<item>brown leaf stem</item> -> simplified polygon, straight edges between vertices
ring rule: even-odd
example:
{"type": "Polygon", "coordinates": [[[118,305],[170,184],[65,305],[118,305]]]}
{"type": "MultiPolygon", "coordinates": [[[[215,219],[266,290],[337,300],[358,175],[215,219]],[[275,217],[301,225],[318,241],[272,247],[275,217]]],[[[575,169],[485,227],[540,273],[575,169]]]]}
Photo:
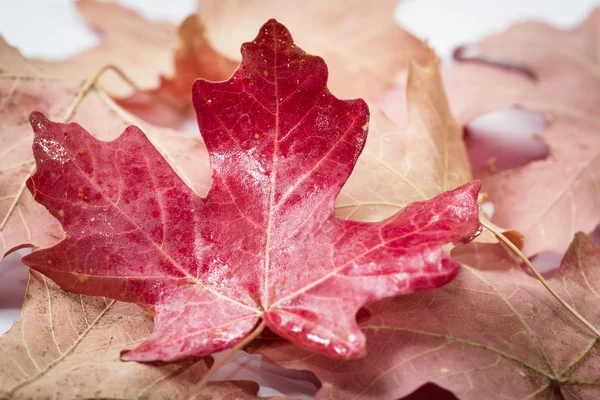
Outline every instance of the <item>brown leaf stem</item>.
{"type": "Polygon", "coordinates": [[[224,357],[220,359],[216,362],[202,379],[199,384],[198,389],[199,393],[204,387],[217,370],[223,366],[235,353],[242,349],[260,335],[266,326],[264,319],[262,319],[259,325],[247,336],[233,347],[231,349],[224,357]]]}
{"type": "Polygon", "coordinates": [[[0,223],[0,233],[4,228],[17,205],[19,200],[23,193],[26,186],[26,181],[32,176],[36,169],[36,165],[34,161],[32,161],[30,169],[26,177],[21,184],[12,203],[11,203],[7,212],[3,219],[0,223]]]}
{"type": "MultiPolygon", "coordinates": [[[[150,91],[141,89],[125,72],[118,67],[114,65],[109,64],[100,69],[98,73],[98,79],[105,71],[111,71],[115,73],[126,83],[138,94],[142,94],[148,97],[153,101],[159,104],[161,104],[170,108],[177,112],[181,113],[185,111],[187,107],[179,107],[172,103],[171,103],[151,92],[150,91]]],[[[94,84],[98,82],[97,78],[94,84]]]]}
{"type": "Polygon", "coordinates": [[[541,283],[552,295],[563,306],[576,318],[590,330],[591,330],[596,337],[600,338],[600,331],[595,327],[584,317],[571,306],[549,285],[547,281],[537,269],[533,265],[525,255],[509,240],[499,231],[485,221],[480,221],[483,226],[491,232],[502,242],[506,245],[522,260],[541,283]]]}

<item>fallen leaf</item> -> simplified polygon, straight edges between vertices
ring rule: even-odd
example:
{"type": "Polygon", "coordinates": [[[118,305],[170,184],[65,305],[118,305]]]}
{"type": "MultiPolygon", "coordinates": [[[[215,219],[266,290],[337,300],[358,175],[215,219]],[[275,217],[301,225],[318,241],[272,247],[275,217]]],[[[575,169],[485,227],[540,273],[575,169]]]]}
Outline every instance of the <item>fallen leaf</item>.
{"type": "MultiPolygon", "coordinates": [[[[600,395],[600,380],[597,372],[600,365],[598,339],[553,298],[537,280],[528,276],[512,258],[497,244],[474,243],[453,250],[452,255],[462,262],[462,271],[452,283],[438,289],[382,301],[365,307],[358,315],[359,325],[368,335],[368,356],[362,360],[340,362],[306,351],[280,340],[256,341],[251,350],[262,354],[269,360],[287,368],[310,370],[318,376],[324,386],[315,398],[372,399],[395,399],[407,395],[428,381],[450,390],[460,399],[502,399],[507,398],[552,399],[558,389],[565,399],[597,399],[600,395]]],[[[549,282],[567,302],[596,326],[600,325],[598,290],[600,286],[600,277],[597,266],[600,261],[600,248],[584,234],[578,233],[565,256],[558,272],[549,282]]]]}
{"type": "MultiPolygon", "coordinates": [[[[503,68],[515,77],[521,77],[525,86],[534,87],[554,97],[545,99],[550,103],[556,103],[555,97],[572,107],[594,113],[600,104],[600,94],[594,89],[599,85],[596,70],[599,49],[597,43],[599,33],[597,28],[600,23],[600,7],[594,11],[580,25],[568,30],[561,30],[545,23],[534,21],[516,24],[504,32],[490,37],[473,46],[468,46],[457,52],[456,58],[459,63],[471,64],[475,63],[487,68],[492,67],[503,68]]],[[[513,88],[509,87],[504,91],[512,92],[513,88]]]]}
{"type": "Polygon", "coordinates": [[[548,158],[532,162],[522,167],[482,175],[483,190],[488,193],[495,206],[494,223],[517,229],[525,235],[525,254],[532,255],[544,251],[563,253],[574,233],[579,230],[590,232],[600,223],[600,188],[597,183],[600,172],[600,119],[597,112],[600,106],[600,80],[598,76],[598,25],[600,10],[596,10],[582,25],[571,30],[559,30],[543,23],[531,22],[516,25],[505,32],[484,41],[475,48],[458,52],[459,63],[450,69],[445,77],[449,98],[458,121],[467,126],[477,117],[498,110],[508,109],[516,105],[524,109],[541,113],[546,122],[546,129],[540,137],[549,147],[548,158]]]}
{"type": "Polygon", "coordinates": [[[301,346],[338,358],[355,358],[365,355],[364,336],[357,326],[354,315],[363,304],[391,296],[439,286],[454,278],[459,266],[440,247],[448,243],[470,240],[479,230],[477,199],[479,183],[475,181],[426,201],[413,203],[383,222],[370,223],[336,219],[332,205],[364,146],[368,119],[367,105],[361,100],[340,101],[326,89],[327,67],[321,58],[310,56],[295,45],[285,26],[271,20],[262,27],[254,41],[242,45],[243,62],[227,82],[196,81],[192,97],[213,170],[212,185],[206,198],[197,197],[166,163],[138,128],[130,127],[118,139],[108,143],[95,140],[80,125],[53,123],[37,112],[30,117],[36,136],[34,147],[38,170],[27,183],[36,200],[45,205],[68,232],[67,238],[54,247],[27,255],[23,261],[70,291],[138,303],[155,313],[156,326],[152,336],[122,358],[135,361],[174,360],[193,355],[205,355],[232,346],[251,334],[259,320],[276,333],[301,346]]]}
{"type": "Polygon", "coordinates": [[[333,94],[342,98],[371,98],[394,85],[398,76],[404,74],[410,60],[427,62],[431,57],[431,50],[423,43],[398,26],[392,17],[398,0],[387,0],[378,2],[376,7],[362,0],[325,2],[316,0],[295,1],[296,6],[291,6],[289,2],[266,0],[243,1],[239,0],[203,0],[198,2],[200,15],[206,23],[208,40],[218,51],[233,60],[239,60],[239,44],[255,33],[257,27],[270,18],[275,18],[283,22],[295,35],[297,40],[308,53],[321,55],[332,73],[328,85],[333,94]]]}
{"type": "MultiPolygon", "coordinates": [[[[47,247],[56,243],[63,238],[63,232],[57,221],[40,205],[35,202],[25,187],[25,181],[34,171],[34,159],[30,149],[33,137],[28,120],[29,113],[34,110],[40,110],[56,119],[67,118],[84,124],[97,133],[101,139],[110,139],[132,122],[144,125],[115,105],[103,91],[94,85],[74,85],[42,74],[15,50],[10,48],[2,39],[0,46],[0,117],[2,121],[0,128],[0,205],[0,258],[21,247],[47,247]]],[[[201,140],[185,136],[169,130],[146,125],[145,129],[149,138],[185,180],[187,184],[200,194],[206,193],[211,179],[207,153],[201,140]]]]}
{"type": "Polygon", "coordinates": [[[208,370],[208,360],[191,358],[177,363],[159,364],[122,363],[119,358],[120,351],[145,340],[153,328],[152,317],[134,304],[121,303],[101,298],[69,294],[41,274],[32,271],[21,318],[0,340],[0,399],[71,399],[75,398],[152,399],[194,399],[257,399],[258,384],[251,382],[210,382],[201,389],[199,383],[208,370]]]}

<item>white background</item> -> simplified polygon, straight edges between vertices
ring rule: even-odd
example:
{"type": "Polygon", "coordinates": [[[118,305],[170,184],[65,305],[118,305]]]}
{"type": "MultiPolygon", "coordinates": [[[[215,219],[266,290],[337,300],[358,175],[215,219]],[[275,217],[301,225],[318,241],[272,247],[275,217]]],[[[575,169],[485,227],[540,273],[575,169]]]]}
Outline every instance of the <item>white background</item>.
{"type": "MultiPolygon", "coordinates": [[[[449,56],[455,46],[476,41],[488,35],[502,30],[512,23],[528,19],[538,19],[565,28],[570,27],[580,22],[594,6],[600,6],[600,0],[405,0],[396,8],[396,19],[404,27],[419,37],[427,40],[443,58],[449,56]]],[[[17,47],[26,56],[58,60],[63,59],[96,45],[99,39],[78,14],[73,0],[0,0],[0,34],[12,45],[17,47]]],[[[23,251],[8,257],[0,264],[0,334],[5,333],[18,317],[27,278],[27,269],[19,261],[23,251]]],[[[195,0],[121,0],[117,2],[134,9],[150,19],[166,19],[178,23],[195,9],[195,0]]],[[[255,375],[257,361],[252,361],[254,372],[247,369],[238,372],[238,376],[251,380],[255,375]]],[[[292,386],[288,383],[286,387],[279,390],[289,395],[308,391],[292,386]]],[[[261,395],[277,393],[261,389],[261,395]]],[[[290,7],[301,2],[290,2],[290,7]]],[[[268,386],[278,386],[262,382],[268,386]]],[[[262,371],[258,374],[269,374],[262,371]]]]}

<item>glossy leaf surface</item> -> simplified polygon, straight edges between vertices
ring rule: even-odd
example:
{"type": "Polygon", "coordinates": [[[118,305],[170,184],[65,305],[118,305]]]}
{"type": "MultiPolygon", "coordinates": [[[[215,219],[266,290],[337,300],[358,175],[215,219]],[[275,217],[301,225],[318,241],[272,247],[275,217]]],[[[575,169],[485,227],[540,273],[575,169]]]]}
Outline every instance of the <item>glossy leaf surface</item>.
{"type": "Polygon", "coordinates": [[[137,127],[129,127],[115,142],[99,142],[77,124],[55,124],[36,112],[30,118],[36,135],[34,148],[38,169],[27,185],[37,200],[43,203],[62,224],[69,237],[53,248],[33,253],[23,261],[71,291],[138,303],[155,312],[156,327],[150,338],[122,358],[136,361],[173,360],[187,356],[208,354],[232,346],[249,334],[262,317],[271,330],[299,345],[335,358],[355,358],[365,355],[364,336],[355,322],[355,313],[363,304],[387,297],[443,285],[457,274],[459,266],[440,247],[448,243],[469,240],[479,229],[477,201],[479,182],[470,183],[427,201],[413,203],[386,220],[376,223],[341,220],[334,216],[334,201],[352,170],[363,147],[368,125],[368,109],[362,100],[340,101],[326,90],[327,68],[321,58],[310,56],[296,46],[286,28],[272,19],[262,27],[255,40],[242,46],[243,61],[230,80],[216,83],[198,80],[193,87],[193,100],[213,171],[211,188],[205,198],[198,197],[174,172],[137,127]]]}

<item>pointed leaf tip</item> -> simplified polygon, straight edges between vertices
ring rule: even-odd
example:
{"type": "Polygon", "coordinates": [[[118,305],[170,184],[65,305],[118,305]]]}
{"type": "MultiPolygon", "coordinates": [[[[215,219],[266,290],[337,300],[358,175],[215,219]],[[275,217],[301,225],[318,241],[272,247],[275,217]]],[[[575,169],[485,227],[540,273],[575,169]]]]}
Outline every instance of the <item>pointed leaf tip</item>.
{"type": "Polygon", "coordinates": [[[469,192],[472,193],[478,193],[480,190],[482,185],[480,180],[476,179],[466,184],[466,188],[467,187],[469,192]]]}
{"type": "Polygon", "coordinates": [[[33,111],[29,116],[29,122],[33,129],[35,133],[39,133],[46,130],[49,123],[51,123],[46,116],[42,113],[38,111],[33,111]]]}

